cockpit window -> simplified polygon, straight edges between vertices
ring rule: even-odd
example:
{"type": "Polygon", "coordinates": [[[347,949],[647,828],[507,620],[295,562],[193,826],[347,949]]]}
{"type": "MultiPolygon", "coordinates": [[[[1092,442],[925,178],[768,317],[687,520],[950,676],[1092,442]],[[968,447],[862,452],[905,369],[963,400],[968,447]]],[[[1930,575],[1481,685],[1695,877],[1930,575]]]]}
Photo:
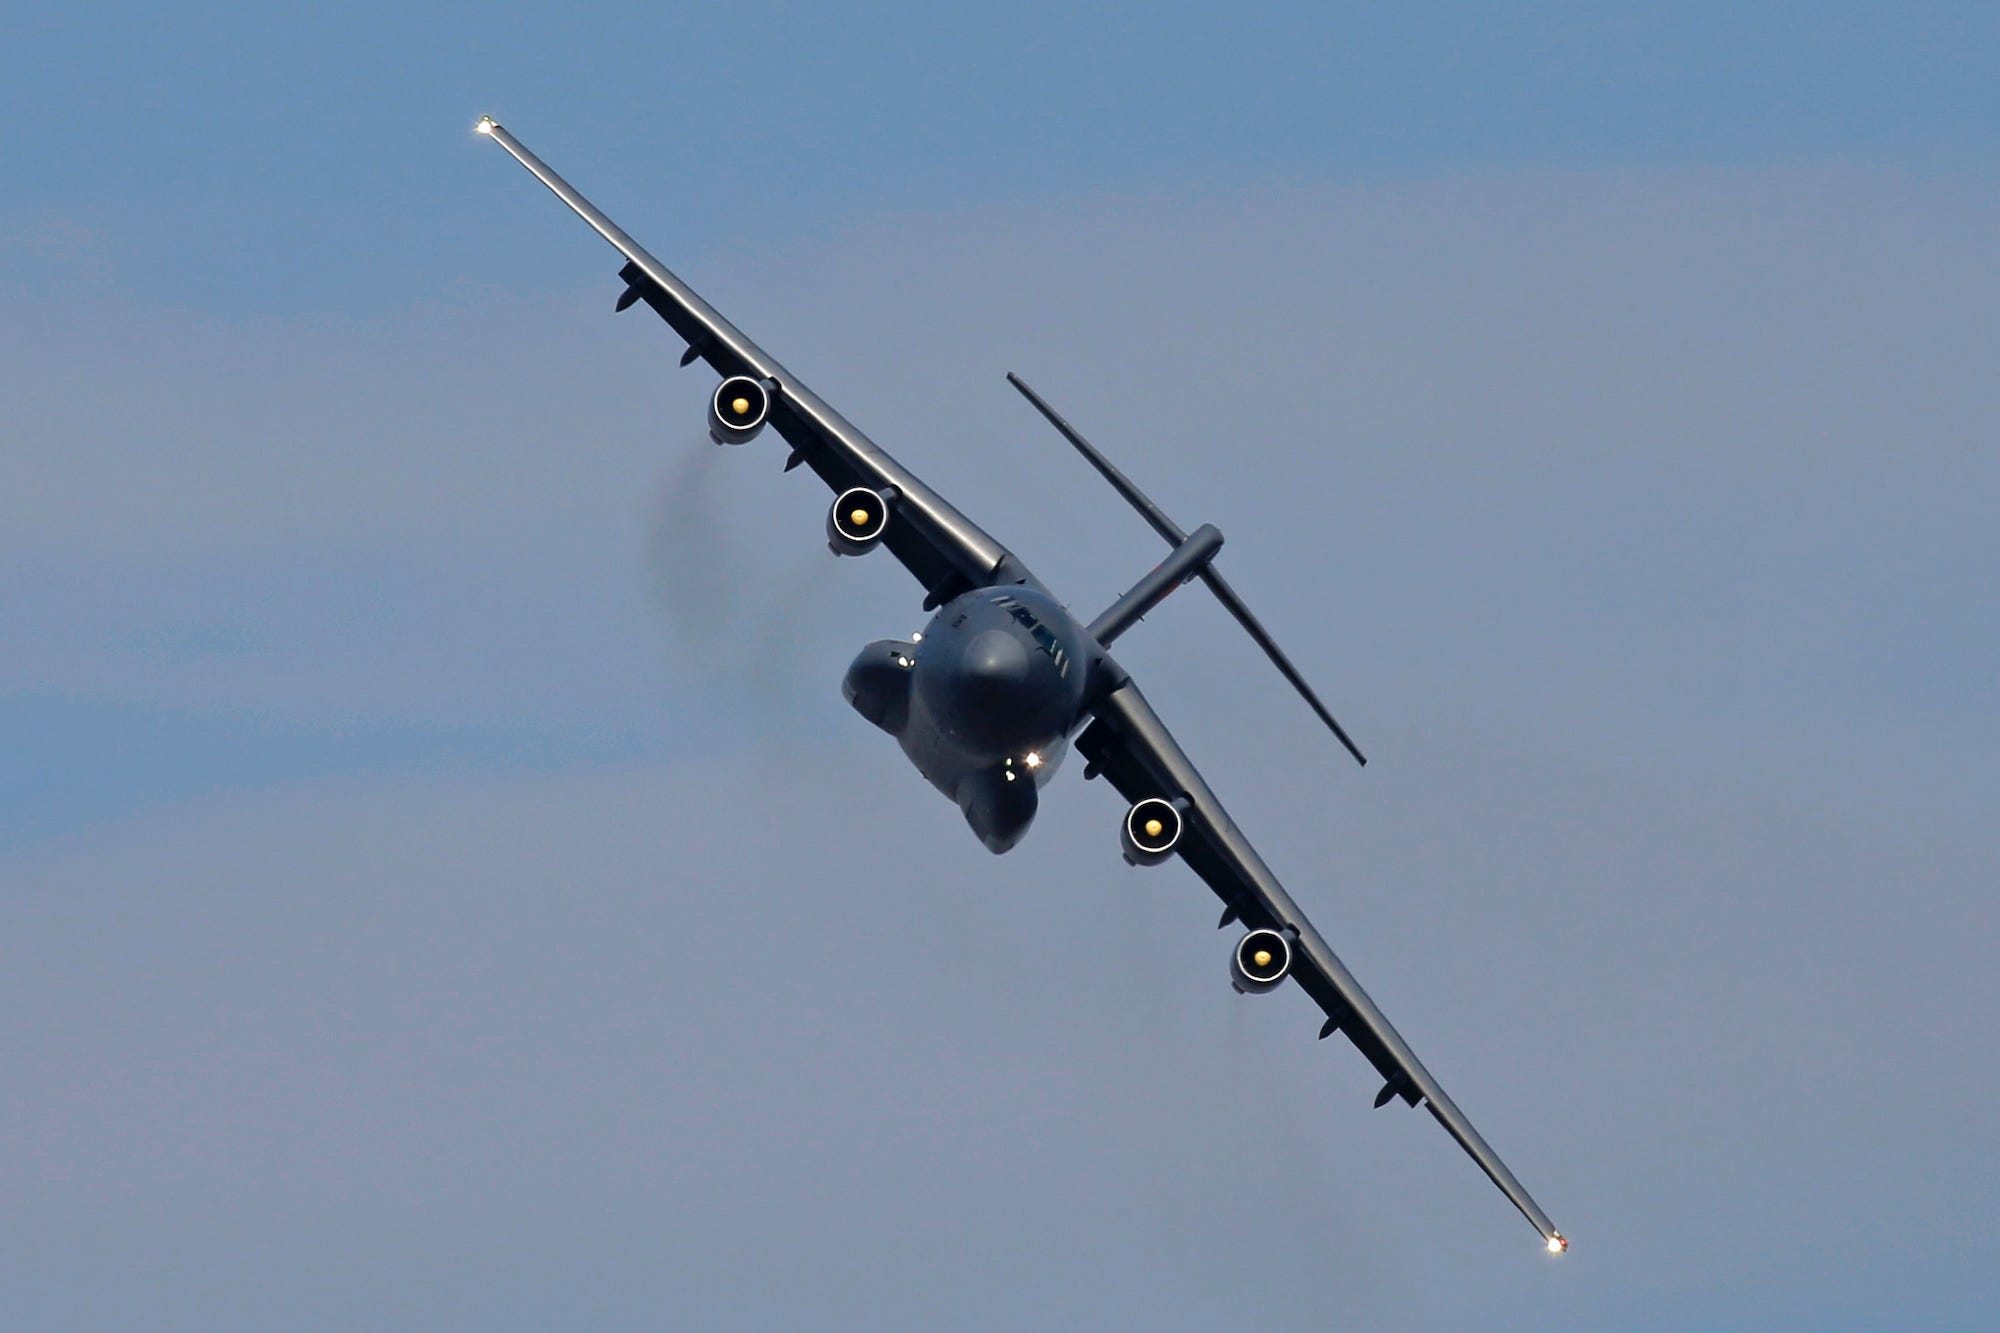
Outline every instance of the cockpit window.
{"type": "Polygon", "coordinates": [[[1030,609],[1008,594],[996,593],[991,599],[994,604],[1007,611],[1009,615],[1029,631],[1031,638],[1058,666],[1059,674],[1066,679],[1069,663],[1067,655],[1055,633],[1048,629],[1030,609]]]}

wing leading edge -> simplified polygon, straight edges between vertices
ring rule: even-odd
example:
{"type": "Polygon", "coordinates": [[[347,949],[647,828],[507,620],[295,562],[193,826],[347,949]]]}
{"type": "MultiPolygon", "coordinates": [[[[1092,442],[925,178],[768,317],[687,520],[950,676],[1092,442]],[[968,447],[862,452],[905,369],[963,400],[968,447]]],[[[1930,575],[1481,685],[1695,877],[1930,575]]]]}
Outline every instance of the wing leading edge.
{"type": "Polygon", "coordinates": [[[723,376],[748,375],[774,388],[770,424],[795,451],[787,467],[802,461],[836,493],[858,486],[896,492],[893,518],[882,541],[926,588],[925,609],[939,605],[966,590],[1003,583],[1038,583],[1016,557],[862,433],[747,337],[494,120],[483,117],[476,131],[493,139],[628,260],[621,273],[627,284],[620,310],[641,299],[688,343],[683,365],[699,357],[723,376]]]}
{"type": "MultiPolygon", "coordinates": [[[[1292,973],[1328,1016],[1322,1037],[1342,1030],[1387,1081],[1378,1105],[1397,1095],[1411,1105],[1423,1104],[1557,1251],[1568,1243],[1428,1073],[1248,843],[1134,684],[1127,680],[1094,706],[1095,718],[1076,740],[1077,750],[1129,800],[1184,793],[1193,814],[1177,851],[1224,901],[1226,921],[1295,931],[1298,957],[1292,973]]],[[[925,587],[927,609],[972,588],[1002,583],[1040,584],[1010,552],[938,495],[802,384],[496,122],[485,117],[477,131],[492,138],[626,258],[620,310],[643,299],[688,344],[682,365],[700,358],[724,376],[751,375],[773,388],[770,424],[794,450],[787,467],[802,461],[836,493],[857,485],[897,491],[895,516],[882,541],[925,587]]]]}
{"type": "Polygon", "coordinates": [[[1095,706],[1095,720],[1077,737],[1076,750],[1128,800],[1186,795],[1191,817],[1177,851],[1224,902],[1224,924],[1235,918],[1250,927],[1295,931],[1297,957],[1291,973],[1328,1016],[1321,1035],[1343,1032],[1386,1080],[1377,1106],[1396,1096],[1412,1106],[1421,1103],[1543,1236],[1551,1252],[1568,1248],[1561,1233],[1429,1073],[1256,853],[1136,686],[1127,680],[1095,706]]]}

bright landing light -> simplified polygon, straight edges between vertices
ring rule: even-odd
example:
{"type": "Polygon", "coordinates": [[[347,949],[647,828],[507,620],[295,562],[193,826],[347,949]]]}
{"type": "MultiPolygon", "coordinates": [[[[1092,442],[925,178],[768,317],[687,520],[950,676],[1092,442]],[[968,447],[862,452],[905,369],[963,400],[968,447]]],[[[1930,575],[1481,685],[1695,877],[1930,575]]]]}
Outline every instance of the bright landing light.
{"type": "Polygon", "coordinates": [[[1550,1236],[1546,1242],[1546,1248],[1550,1254],[1560,1254],[1566,1251],[1568,1244],[1566,1239],[1558,1233],[1550,1236]]]}
{"type": "Polygon", "coordinates": [[[1041,765],[1043,761],[1037,752],[1029,752],[1025,757],[1024,762],[1027,768],[1031,769],[1038,769],[1041,765]]]}
{"type": "Polygon", "coordinates": [[[475,125],[475,132],[484,135],[490,135],[498,123],[491,116],[482,116],[475,125]]]}

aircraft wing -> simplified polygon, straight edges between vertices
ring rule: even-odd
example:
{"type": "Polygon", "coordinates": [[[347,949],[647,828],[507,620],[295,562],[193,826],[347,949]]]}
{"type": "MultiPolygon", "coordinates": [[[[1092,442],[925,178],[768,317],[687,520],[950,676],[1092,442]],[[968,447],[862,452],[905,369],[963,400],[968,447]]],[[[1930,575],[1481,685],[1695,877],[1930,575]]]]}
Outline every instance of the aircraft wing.
{"type": "Polygon", "coordinates": [[[1553,1252],[1568,1247],[1560,1232],[1437,1083],[1295,903],[1237,827],[1136,686],[1128,680],[1094,707],[1094,719],[1076,739],[1076,751],[1127,800],[1186,797],[1185,828],[1174,850],[1208,883],[1225,905],[1224,925],[1233,918],[1250,927],[1296,932],[1291,974],[1328,1016],[1320,1036],[1343,1032],[1386,1080],[1377,1107],[1397,1096],[1412,1107],[1421,1103],[1540,1232],[1553,1252]]]}
{"type": "Polygon", "coordinates": [[[494,139],[628,260],[620,274],[628,284],[618,308],[643,300],[688,344],[683,366],[699,358],[725,377],[746,375],[772,386],[769,424],[793,449],[786,469],[803,462],[837,494],[857,486],[897,492],[893,516],[881,541],[925,587],[927,611],[974,587],[1035,581],[1015,557],[808,389],[491,118],[479,121],[478,131],[494,139]]]}

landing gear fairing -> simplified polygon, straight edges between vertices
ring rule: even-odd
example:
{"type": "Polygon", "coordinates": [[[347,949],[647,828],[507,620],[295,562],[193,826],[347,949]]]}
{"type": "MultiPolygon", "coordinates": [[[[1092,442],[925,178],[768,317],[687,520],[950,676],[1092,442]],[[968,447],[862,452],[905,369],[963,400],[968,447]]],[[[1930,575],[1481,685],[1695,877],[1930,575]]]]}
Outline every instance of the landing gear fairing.
{"type": "Polygon", "coordinates": [[[1010,381],[1170,544],[1168,557],[1091,622],[1079,621],[1015,556],[854,427],[715,310],[489,117],[478,125],[625,256],[620,311],[643,301],[687,343],[681,364],[704,360],[721,378],[707,409],[709,434],[718,444],[745,445],[769,427],[791,447],[784,469],[808,466],[834,493],[825,526],[831,550],[852,557],[885,547],[921,583],[930,620],[920,635],[868,644],[846,672],[842,693],[862,716],[895,739],[922,776],[955,804],[985,847],[1004,854],[1028,831],[1045,786],[1072,742],[1085,760],[1085,778],[1103,777],[1127,801],[1118,840],[1128,862],[1153,866],[1179,856],[1223,902],[1222,923],[1244,927],[1229,960],[1230,983],[1241,993],[1263,993],[1295,979],[1327,1015],[1319,1036],[1343,1033],[1385,1080],[1375,1104],[1423,1105],[1536,1228],[1552,1253],[1568,1243],[1423,1066],[1251,846],[1110,650],[1114,641],[1178,587],[1199,577],[1236,618],[1358,761],[1366,759],[1212,563],[1223,536],[1210,525],[1184,532],[1019,378],[1010,381]]]}

